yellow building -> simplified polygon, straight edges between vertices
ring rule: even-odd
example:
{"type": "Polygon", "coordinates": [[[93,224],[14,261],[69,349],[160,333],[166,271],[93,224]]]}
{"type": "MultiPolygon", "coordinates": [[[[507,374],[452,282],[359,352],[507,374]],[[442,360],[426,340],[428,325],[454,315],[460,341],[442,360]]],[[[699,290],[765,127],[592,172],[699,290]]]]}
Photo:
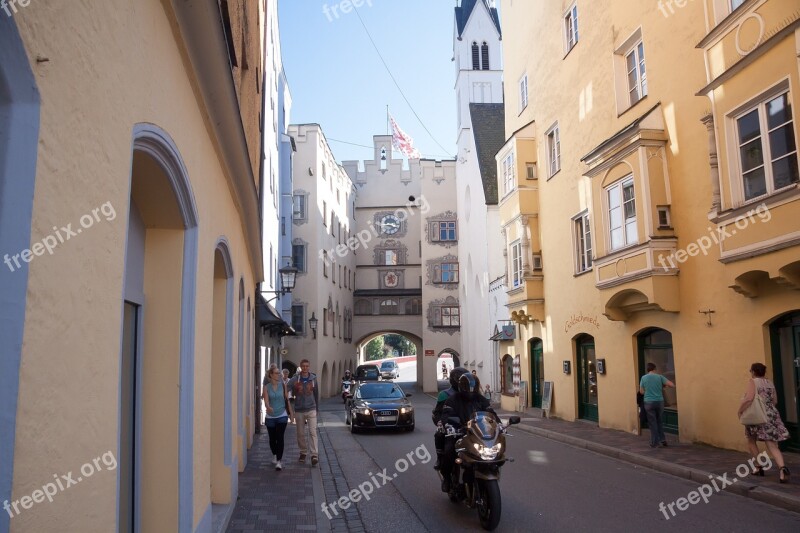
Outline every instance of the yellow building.
{"type": "Polygon", "coordinates": [[[635,395],[645,364],[652,361],[678,388],[666,396],[667,428],[685,442],[700,441],[726,448],[745,449],[745,439],[735,414],[753,362],[765,362],[780,394],[779,408],[792,434],[791,446],[800,447],[797,389],[800,384],[800,188],[797,151],[798,53],[800,46],[800,10],[793,0],[716,0],[646,3],[636,1],[504,2],[501,8],[504,32],[506,145],[497,155],[501,220],[507,264],[509,307],[517,329],[514,341],[501,342],[504,408],[516,406],[515,357],[526,405],[540,405],[544,380],[553,383],[551,415],[570,420],[582,418],[625,431],[638,431],[635,395]]]}
{"type": "Polygon", "coordinates": [[[254,294],[262,273],[258,199],[264,2],[204,1],[112,0],[100,2],[3,2],[11,13],[0,13],[0,243],[3,264],[0,275],[2,356],[0,360],[0,531],[210,531],[221,526],[237,498],[237,472],[243,470],[254,427],[254,294]]]}

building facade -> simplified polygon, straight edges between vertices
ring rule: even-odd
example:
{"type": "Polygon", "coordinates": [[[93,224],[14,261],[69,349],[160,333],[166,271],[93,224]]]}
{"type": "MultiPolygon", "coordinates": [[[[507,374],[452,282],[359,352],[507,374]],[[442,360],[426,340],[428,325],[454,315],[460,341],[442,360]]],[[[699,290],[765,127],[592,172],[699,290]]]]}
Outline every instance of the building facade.
{"type": "Polygon", "coordinates": [[[456,178],[460,234],[470,236],[459,243],[460,300],[470,304],[462,306],[462,365],[477,372],[482,384],[489,384],[494,392],[500,385],[498,342],[490,339],[500,332],[509,316],[503,274],[504,264],[489,236],[499,235],[500,229],[495,155],[505,141],[502,66],[502,41],[497,10],[485,0],[462,2],[462,6],[455,8],[455,26],[453,49],[456,77],[455,84],[458,122],[456,178]],[[489,291],[490,284],[501,290],[489,291]]]}
{"type": "Polygon", "coordinates": [[[128,2],[120,0],[91,4],[32,3],[0,17],[0,97],[3,109],[0,142],[0,247],[7,258],[0,275],[3,304],[0,398],[4,406],[0,420],[0,501],[8,501],[11,511],[0,512],[0,530],[210,531],[236,503],[238,472],[243,469],[254,428],[255,292],[263,274],[260,233],[259,194],[262,29],[265,17],[262,2],[128,2]],[[81,470],[82,480],[46,504],[39,503],[34,491],[56,475],[81,470]]]}
{"type": "Polygon", "coordinates": [[[338,394],[341,377],[346,369],[354,370],[357,363],[356,349],[352,337],[353,295],[355,288],[355,256],[347,254],[340,256],[335,253],[336,247],[345,243],[353,231],[352,223],[356,194],[355,186],[341,166],[337,163],[320,126],[316,124],[289,125],[289,131],[297,150],[293,157],[293,177],[292,252],[293,264],[298,270],[296,287],[292,297],[292,325],[297,335],[284,338],[287,352],[283,360],[297,366],[303,358],[310,361],[312,371],[318,375],[322,398],[338,394]],[[316,331],[311,328],[312,321],[316,321],[316,331]]]}
{"type": "MultiPolygon", "coordinates": [[[[509,306],[519,331],[516,340],[502,343],[504,376],[512,376],[517,356],[522,381],[552,381],[551,415],[571,420],[582,418],[625,431],[638,430],[635,391],[649,361],[678,386],[666,395],[667,427],[684,441],[699,441],[726,448],[746,449],[735,412],[753,362],[765,363],[779,393],[779,408],[792,433],[791,445],[798,447],[798,406],[800,223],[796,122],[800,12],[790,0],[706,0],[654,9],[640,2],[578,2],[502,2],[506,107],[506,145],[498,155],[498,175],[507,154],[514,154],[516,177],[511,180],[512,191],[499,202],[507,255],[509,306]],[[535,180],[524,180],[528,165],[533,167],[535,180]]],[[[509,406],[519,400],[510,394],[502,402],[509,406]]]]}
{"type": "Polygon", "coordinates": [[[366,344],[375,337],[387,333],[401,334],[417,347],[417,381],[425,391],[437,391],[438,357],[448,352],[459,359],[461,351],[461,328],[459,232],[456,193],[455,161],[439,161],[411,158],[406,169],[403,159],[393,158],[391,135],[373,136],[373,159],[364,161],[362,171],[358,161],[345,161],[341,164],[357,188],[358,196],[355,206],[354,230],[341,251],[343,256],[354,258],[356,263],[352,337],[359,349],[361,361],[366,344]]]}

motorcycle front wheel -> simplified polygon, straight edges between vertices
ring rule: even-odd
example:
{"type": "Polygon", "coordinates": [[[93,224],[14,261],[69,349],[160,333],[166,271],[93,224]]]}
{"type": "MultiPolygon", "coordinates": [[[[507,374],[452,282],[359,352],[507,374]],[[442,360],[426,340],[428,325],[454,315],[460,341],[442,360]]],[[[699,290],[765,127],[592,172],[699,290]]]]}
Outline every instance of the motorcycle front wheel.
{"type": "Polygon", "coordinates": [[[501,514],[501,498],[498,480],[477,480],[478,497],[480,501],[478,508],[478,512],[481,525],[485,530],[492,531],[498,526],[501,514]]]}

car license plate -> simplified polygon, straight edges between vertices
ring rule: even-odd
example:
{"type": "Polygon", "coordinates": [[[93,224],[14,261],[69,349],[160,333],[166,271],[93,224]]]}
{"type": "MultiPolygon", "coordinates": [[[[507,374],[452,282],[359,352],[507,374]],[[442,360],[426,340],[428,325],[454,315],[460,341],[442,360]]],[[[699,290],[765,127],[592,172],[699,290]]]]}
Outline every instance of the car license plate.
{"type": "Polygon", "coordinates": [[[377,416],[375,421],[381,422],[396,421],[396,417],[394,416],[377,416]]]}

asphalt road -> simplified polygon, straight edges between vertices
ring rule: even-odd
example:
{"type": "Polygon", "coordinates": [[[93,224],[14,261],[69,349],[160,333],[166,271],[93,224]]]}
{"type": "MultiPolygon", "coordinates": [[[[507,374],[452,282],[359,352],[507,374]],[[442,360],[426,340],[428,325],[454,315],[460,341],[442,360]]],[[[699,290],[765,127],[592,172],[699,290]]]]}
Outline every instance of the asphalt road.
{"type": "MultiPolygon", "coordinates": [[[[683,511],[674,507],[676,514],[667,519],[659,509],[660,502],[667,505],[687,495],[698,487],[694,483],[525,433],[513,427],[507,441],[509,455],[517,460],[503,467],[500,484],[502,496],[502,517],[498,532],[531,531],[563,532],[586,531],[687,531],[698,532],[741,531],[800,532],[800,515],[721,491],[683,511]]],[[[342,404],[330,399],[323,404],[323,421],[350,488],[363,487],[362,494],[370,491],[368,502],[363,496],[357,507],[368,532],[400,531],[407,533],[430,531],[481,531],[476,511],[450,501],[440,490],[440,481],[433,467],[435,454],[430,413],[434,405],[432,398],[413,389],[413,383],[404,383],[404,388],[411,393],[416,416],[416,429],[413,433],[383,431],[352,435],[344,424],[344,410],[342,404]]]]}

